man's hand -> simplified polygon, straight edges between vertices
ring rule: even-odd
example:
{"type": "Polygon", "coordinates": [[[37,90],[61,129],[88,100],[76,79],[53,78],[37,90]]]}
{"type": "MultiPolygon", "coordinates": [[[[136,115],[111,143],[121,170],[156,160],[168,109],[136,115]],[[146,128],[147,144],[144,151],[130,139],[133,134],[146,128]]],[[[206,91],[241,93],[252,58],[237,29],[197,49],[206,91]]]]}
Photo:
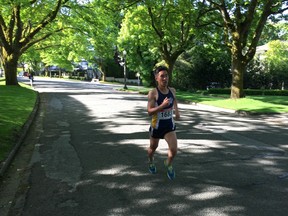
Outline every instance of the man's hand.
{"type": "Polygon", "coordinates": [[[162,108],[164,108],[168,106],[169,106],[170,102],[170,99],[166,97],[163,101],[161,105],[162,108]]]}
{"type": "Polygon", "coordinates": [[[178,121],[180,120],[180,116],[179,112],[177,113],[175,113],[175,115],[174,119],[178,121]]]}

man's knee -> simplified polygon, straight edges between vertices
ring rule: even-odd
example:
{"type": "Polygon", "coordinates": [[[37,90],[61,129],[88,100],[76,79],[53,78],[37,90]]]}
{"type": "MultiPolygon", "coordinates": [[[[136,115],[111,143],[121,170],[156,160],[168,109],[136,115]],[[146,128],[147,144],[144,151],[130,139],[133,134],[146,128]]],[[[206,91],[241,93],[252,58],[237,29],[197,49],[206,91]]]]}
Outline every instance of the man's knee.
{"type": "Polygon", "coordinates": [[[149,147],[150,149],[154,151],[158,148],[158,144],[152,143],[154,144],[151,143],[149,147]]]}
{"type": "Polygon", "coordinates": [[[150,149],[155,151],[158,147],[159,140],[155,139],[151,137],[150,138],[150,146],[149,147],[150,149]]]}
{"type": "Polygon", "coordinates": [[[172,146],[174,147],[169,147],[169,149],[172,155],[175,156],[177,153],[177,146],[172,146]]]}

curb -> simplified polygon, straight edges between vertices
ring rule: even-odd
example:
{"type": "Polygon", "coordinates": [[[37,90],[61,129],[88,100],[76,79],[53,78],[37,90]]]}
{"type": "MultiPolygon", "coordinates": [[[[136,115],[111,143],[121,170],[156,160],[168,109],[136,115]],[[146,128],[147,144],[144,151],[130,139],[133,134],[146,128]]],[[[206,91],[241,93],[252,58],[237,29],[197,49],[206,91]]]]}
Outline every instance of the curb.
{"type": "Polygon", "coordinates": [[[0,177],[3,177],[5,173],[13,161],[14,158],[22,144],[27,134],[28,130],[29,130],[38,111],[40,100],[39,96],[39,92],[36,91],[37,97],[36,95],[36,99],[33,110],[30,114],[27,121],[26,122],[23,126],[19,133],[18,132],[19,137],[17,138],[16,143],[13,148],[10,152],[8,156],[0,165],[0,177]]]}

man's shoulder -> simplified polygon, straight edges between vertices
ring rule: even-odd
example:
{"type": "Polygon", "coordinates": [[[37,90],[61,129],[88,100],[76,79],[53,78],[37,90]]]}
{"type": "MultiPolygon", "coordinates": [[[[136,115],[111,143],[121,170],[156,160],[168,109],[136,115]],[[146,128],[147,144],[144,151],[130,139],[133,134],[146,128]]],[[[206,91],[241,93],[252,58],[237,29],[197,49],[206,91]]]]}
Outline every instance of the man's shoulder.
{"type": "Polygon", "coordinates": [[[156,94],[157,92],[157,90],[158,89],[154,88],[150,90],[149,93],[150,94],[156,94]]]}
{"type": "Polygon", "coordinates": [[[169,87],[169,88],[174,94],[176,91],[177,90],[173,87],[169,87]]]}
{"type": "Polygon", "coordinates": [[[148,97],[152,97],[155,98],[156,97],[158,93],[157,94],[157,90],[158,89],[154,88],[150,90],[148,94],[148,97]]]}

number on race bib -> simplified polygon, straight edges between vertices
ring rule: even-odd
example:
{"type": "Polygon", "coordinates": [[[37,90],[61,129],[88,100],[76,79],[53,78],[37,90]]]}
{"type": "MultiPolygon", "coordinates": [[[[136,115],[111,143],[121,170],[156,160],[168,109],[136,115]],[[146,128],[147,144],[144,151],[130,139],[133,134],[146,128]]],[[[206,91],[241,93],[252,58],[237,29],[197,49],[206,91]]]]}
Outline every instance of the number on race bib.
{"type": "Polygon", "coordinates": [[[160,114],[159,118],[163,120],[168,119],[170,119],[172,116],[172,110],[170,110],[166,111],[160,112],[160,114]]]}

